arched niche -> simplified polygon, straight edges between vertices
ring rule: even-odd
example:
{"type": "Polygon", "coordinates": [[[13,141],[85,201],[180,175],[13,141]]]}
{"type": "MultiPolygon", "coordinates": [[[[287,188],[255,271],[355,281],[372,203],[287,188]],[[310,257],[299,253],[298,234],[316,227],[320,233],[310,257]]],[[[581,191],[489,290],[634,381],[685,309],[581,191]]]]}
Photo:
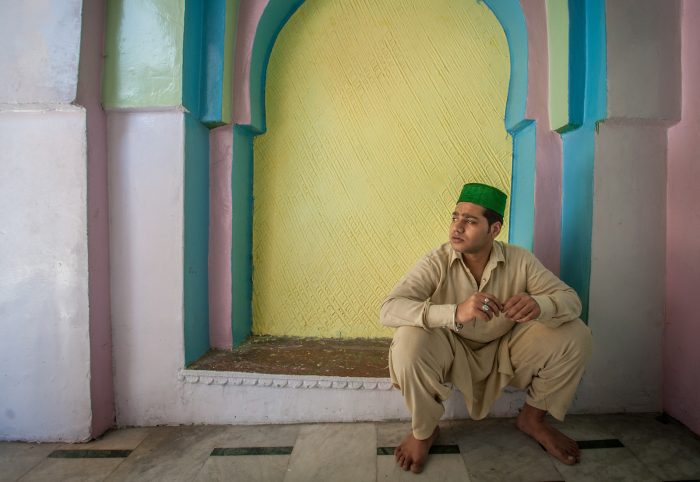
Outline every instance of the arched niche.
{"type": "MultiPolygon", "coordinates": [[[[252,286],[252,176],[254,159],[253,138],[266,131],[265,112],[265,84],[268,62],[274,44],[280,31],[302,2],[270,2],[262,14],[255,37],[250,65],[250,103],[251,109],[250,124],[243,126],[239,125],[234,128],[234,153],[232,178],[233,206],[232,275],[232,327],[234,344],[240,344],[250,333],[252,317],[251,308],[252,286]]],[[[504,127],[512,138],[512,167],[509,241],[532,248],[534,177],[534,127],[531,121],[524,119],[527,78],[527,38],[524,17],[518,1],[494,1],[485,2],[503,28],[507,40],[511,66],[507,100],[505,108],[504,127]]]]}

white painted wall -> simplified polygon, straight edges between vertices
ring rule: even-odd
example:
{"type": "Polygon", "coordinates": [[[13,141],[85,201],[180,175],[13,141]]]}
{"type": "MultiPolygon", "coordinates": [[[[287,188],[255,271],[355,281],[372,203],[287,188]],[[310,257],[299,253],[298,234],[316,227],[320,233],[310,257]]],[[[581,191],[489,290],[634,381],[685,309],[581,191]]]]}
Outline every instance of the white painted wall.
{"type": "Polygon", "coordinates": [[[593,355],[579,392],[580,401],[593,412],[630,412],[659,411],[661,407],[662,369],[662,347],[665,297],[665,272],[666,126],[608,121],[600,126],[600,132],[596,139],[596,155],[589,324],[593,333],[593,355]]]}
{"type": "Polygon", "coordinates": [[[625,412],[658,411],[662,408],[662,346],[665,309],[666,163],[667,127],[680,118],[680,21],[678,1],[634,0],[610,0],[606,2],[608,87],[608,120],[601,124],[596,140],[594,175],[594,200],[589,324],[593,333],[593,355],[579,391],[579,403],[594,412],[625,412]]]}
{"type": "Polygon", "coordinates": [[[107,134],[109,177],[111,293],[115,394],[115,403],[118,423],[130,425],[149,420],[169,421],[168,415],[177,401],[177,372],[184,364],[183,333],[183,228],[184,113],[177,111],[157,112],[110,112],[107,117],[107,134]]]}
{"type": "Polygon", "coordinates": [[[77,89],[80,42],[82,0],[34,0],[26,1],[0,0],[0,84],[0,104],[71,103],[75,98],[77,89]]]}
{"type": "Polygon", "coordinates": [[[0,112],[0,247],[0,384],[0,440],[52,440],[77,441],[89,438],[91,425],[87,245],[87,193],[85,110],[67,106],[62,110],[48,111],[0,112]]]}
{"type": "Polygon", "coordinates": [[[676,0],[607,0],[606,5],[608,72],[608,118],[619,118],[660,119],[674,121],[680,120],[681,90],[680,65],[680,2],[676,0]]]}

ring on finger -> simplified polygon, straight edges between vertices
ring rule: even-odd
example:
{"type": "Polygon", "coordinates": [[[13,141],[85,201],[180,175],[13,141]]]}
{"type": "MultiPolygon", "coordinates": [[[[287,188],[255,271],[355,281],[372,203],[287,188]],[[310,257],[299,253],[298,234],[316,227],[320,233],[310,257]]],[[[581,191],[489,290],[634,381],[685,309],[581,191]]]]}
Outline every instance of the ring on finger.
{"type": "Polygon", "coordinates": [[[483,312],[488,312],[490,308],[488,304],[485,301],[481,308],[483,312]]]}

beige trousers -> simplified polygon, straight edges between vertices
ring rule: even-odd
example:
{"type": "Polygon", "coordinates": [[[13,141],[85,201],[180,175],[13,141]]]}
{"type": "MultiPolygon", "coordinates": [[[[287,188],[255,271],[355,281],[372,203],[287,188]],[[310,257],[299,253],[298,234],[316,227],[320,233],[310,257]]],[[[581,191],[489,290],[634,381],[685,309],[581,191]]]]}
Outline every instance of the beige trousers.
{"type": "Polygon", "coordinates": [[[412,417],[413,435],[420,440],[430,436],[444,412],[442,402],[450,396],[452,384],[462,392],[472,418],[479,419],[487,415],[490,407],[506,385],[527,390],[526,404],[547,411],[558,420],[563,420],[573,399],[591,351],[591,332],[581,320],[575,320],[553,329],[535,321],[516,324],[511,331],[499,339],[487,344],[479,344],[465,339],[447,329],[425,329],[417,327],[401,327],[396,330],[389,353],[389,367],[392,381],[401,391],[412,417]]]}

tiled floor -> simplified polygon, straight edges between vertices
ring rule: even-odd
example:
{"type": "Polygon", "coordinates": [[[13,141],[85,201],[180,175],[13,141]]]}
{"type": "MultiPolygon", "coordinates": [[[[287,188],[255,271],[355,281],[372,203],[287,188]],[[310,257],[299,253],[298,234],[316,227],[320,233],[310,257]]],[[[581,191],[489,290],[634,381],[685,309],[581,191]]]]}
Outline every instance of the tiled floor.
{"type": "Polygon", "coordinates": [[[441,423],[441,435],[423,474],[417,475],[403,472],[395,466],[391,450],[410,429],[407,422],[249,426],[200,426],[133,428],[112,431],[99,440],[84,444],[52,444],[0,443],[0,481],[119,481],[128,480],[151,481],[362,481],[417,480],[440,481],[468,480],[475,481],[659,481],[700,480],[700,439],[675,421],[649,414],[569,416],[565,424],[555,424],[583,444],[581,463],[575,466],[567,466],[554,461],[533,441],[515,429],[513,419],[489,419],[481,421],[454,421],[441,423]]]}

